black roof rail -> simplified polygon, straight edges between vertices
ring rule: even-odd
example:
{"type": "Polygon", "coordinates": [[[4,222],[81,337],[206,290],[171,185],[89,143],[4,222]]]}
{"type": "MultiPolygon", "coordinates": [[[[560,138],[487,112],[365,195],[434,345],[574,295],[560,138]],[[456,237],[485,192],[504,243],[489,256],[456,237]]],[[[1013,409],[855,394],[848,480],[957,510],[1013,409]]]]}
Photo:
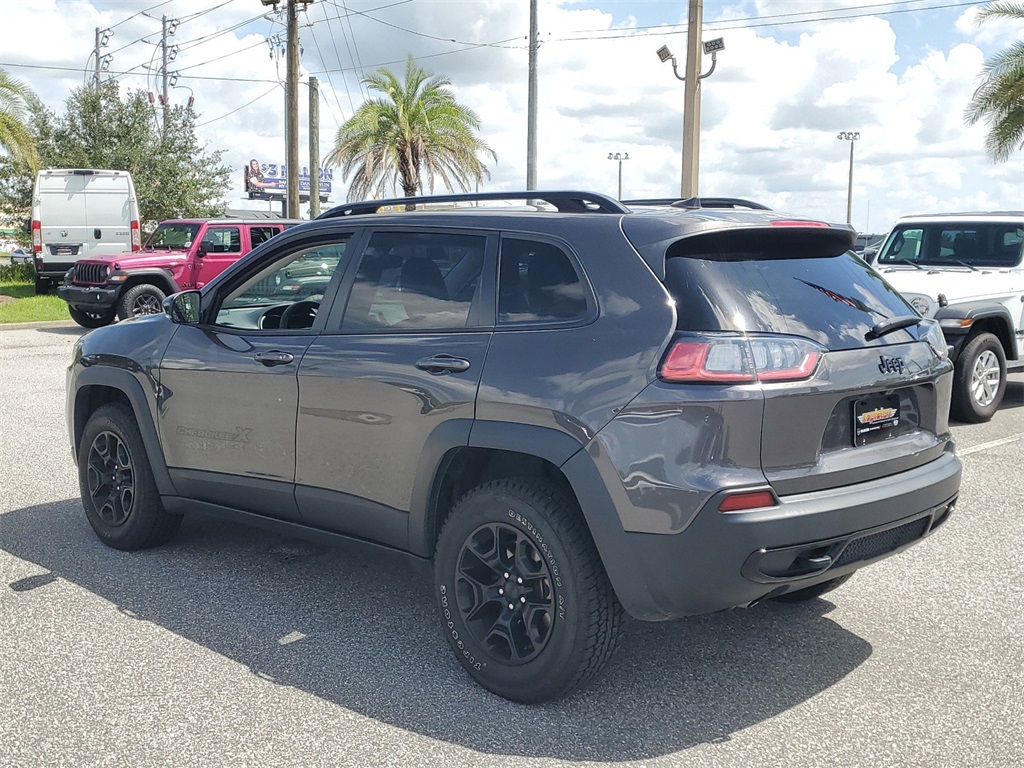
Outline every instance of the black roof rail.
{"type": "Polygon", "coordinates": [[[603,213],[622,214],[629,213],[629,209],[620,202],[602,194],[579,191],[532,191],[497,192],[408,197],[378,200],[370,200],[340,205],[326,211],[317,218],[332,218],[344,216],[371,214],[386,206],[401,207],[412,205],[442,203],[464,203],[495,200],[500,201],[520,200],[525,201],[539,201],[550,204],[560,213],[603,213]]]}
{"type": "Polygon", "coordinates": [[[667,206],[688,209],[713,208],[743,208],[755,210],[771,210],[768,206],[741,198],[723,197],[692,197],[687,199],[673,198],[641,199],[622,201],[624,205],[633,206],[667,206]]]}

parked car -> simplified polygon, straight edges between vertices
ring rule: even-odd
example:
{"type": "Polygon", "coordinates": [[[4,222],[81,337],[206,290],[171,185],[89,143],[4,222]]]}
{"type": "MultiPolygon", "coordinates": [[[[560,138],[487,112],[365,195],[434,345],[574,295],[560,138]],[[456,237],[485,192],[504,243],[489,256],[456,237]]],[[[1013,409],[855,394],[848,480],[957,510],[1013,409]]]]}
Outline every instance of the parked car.
{"type": "Polygon", "coordinates": [[[15,264],[29,264],[33,263],[33,255],[31,251],[20,247],[11,252],[10,257],[12,265],[15,264]]]}
{"type": "Polygon", "coordinates": [[[440,626],[460,665],[482,686],[513,701],[539,702],[567,694],[600,672],[616,647],[625,612],[641,620],[671,619],[775,600],[803,602],[836,588],[860,569],[925,539],[947,520],[956,504],[961,470],[946,423],[952,370],[937,322],[922,318],[873,270],[851,254],[852,229],[761,210],[630,208],[600,194],[535,191],[377,201],[344,205],[268,241],[202,288],[171,296],[164,313],[93,331],[76,342],[67,381],[67,415],[86,517],[103,543],[130,551],[168,542],[186,512],[204,512],[300,536],[404,555],[432,581],[440,626]],[[315,291],[275,292],[291,280],[330,277],[315,291]],[[486,206],[498,198],[534,202],[530,211],[486,206]],[[380,214],[381,207],[413,203],[417,210],[380,214]]]}
{"type": "Polygon", "coordinates": [[[84,327],[93,328],[110,324],[116,316],[120,319],[161,312],[164,298],[183,289],[200,288],[255,247],[299,222],[293,220],[182,219],[161,222],[141,251],[80,260],[65,276],[64,283],[58,287],[58,295],[68,303],[71,318],[84,327]]]}
{"type": "Polygon", "coordinates": [[[989,421],[1000,405],[1005,393],[1008,371],[1024,371],[1024,212],[1016,213],[968,213],[904,217],[896,223],[874,261],[881,274],[901,292],[922,316],[939,321],[955,367],[951,404],[953,417],[966,422],[989,421]]]}

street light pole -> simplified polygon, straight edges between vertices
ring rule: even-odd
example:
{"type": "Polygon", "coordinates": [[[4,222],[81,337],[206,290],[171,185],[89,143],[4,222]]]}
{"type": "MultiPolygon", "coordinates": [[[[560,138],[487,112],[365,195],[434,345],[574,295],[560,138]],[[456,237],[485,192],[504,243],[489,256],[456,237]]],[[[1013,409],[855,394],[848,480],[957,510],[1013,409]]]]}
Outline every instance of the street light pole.
{"type": "Polygon", "coordinates": [[[608,157],[609,160],[614,160],[618,161],[618,195],[617,199],[622,200],[622,162],[629,159],[628,153],[618,153],[620,152],[613,153],[609,152],[608,157]]]}
{"type": "Polygon", "coordinates": [[[850,142],[850,153],[849,164],[848,187],[847,214],[847,223],[852,224],[852,191],[853,171],[854,149],[854,142],[860,138],[860,132],[841,131],[836,137],[840,140],[846,140],[850,142]]]}
{"type": "Polygon", "coordinates": [[[676,58],[666,46],[659,48],[657,53],[662,63],[671,60],[675,77],[685,83],[684,100],[684,117],[680,197],[690,198],[698,196],[700,109],[700,81],[714,73],[717,63],[717,52],[725,49],[722,37],[703,43],[703,53],[712,55],[712,66],[705,74],[699,74],[701,50],[698,46],[702,22],[703,0],[689,0],[688,45],[685,76],[679,76],[676,58]]]}

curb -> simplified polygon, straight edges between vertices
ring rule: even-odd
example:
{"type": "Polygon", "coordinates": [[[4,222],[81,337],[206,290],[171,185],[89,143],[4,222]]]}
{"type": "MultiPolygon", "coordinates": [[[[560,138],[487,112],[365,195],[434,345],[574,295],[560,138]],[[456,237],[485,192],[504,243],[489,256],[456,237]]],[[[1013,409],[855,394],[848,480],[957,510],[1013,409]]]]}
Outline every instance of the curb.
{"type": "MultiPolygon", "coordinates": [[[[54,321],[40,321],[17,323],[0,323],[0,331],[9,329],[14,330],[21,330],[54,327],[77,327],[73,321],[67,320],[58,320],[54,321]]],[[[83,328],[83,332],[87,330],[83,328]]]]}

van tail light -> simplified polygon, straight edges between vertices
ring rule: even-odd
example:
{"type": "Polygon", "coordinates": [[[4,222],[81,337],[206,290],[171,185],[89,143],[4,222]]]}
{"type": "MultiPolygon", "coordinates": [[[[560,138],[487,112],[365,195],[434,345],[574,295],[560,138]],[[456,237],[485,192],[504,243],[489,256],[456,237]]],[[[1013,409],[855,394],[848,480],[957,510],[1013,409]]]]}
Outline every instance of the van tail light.
{"type": "Polygon", "coordinates": [[[34,253],[41,253],[42,249],[41,236],[41,223],[38,219],[31,222],[32,245],[34,253]]]}
{"type": "Polygon", "coordinates": [[[131,251],[139,251],[141,248],[141,241],[140,222],[137,220],[131,220],[131,251]]]}
{"type": "Polygon", "coordinates": [[[660,379],[675,383],[734,383],[798,381],[809,378],[814,372],[825,350],[809,340],[794,337],[767,336],[696,336],[676,337],[662,361],[659,373],[660,379]]]}

